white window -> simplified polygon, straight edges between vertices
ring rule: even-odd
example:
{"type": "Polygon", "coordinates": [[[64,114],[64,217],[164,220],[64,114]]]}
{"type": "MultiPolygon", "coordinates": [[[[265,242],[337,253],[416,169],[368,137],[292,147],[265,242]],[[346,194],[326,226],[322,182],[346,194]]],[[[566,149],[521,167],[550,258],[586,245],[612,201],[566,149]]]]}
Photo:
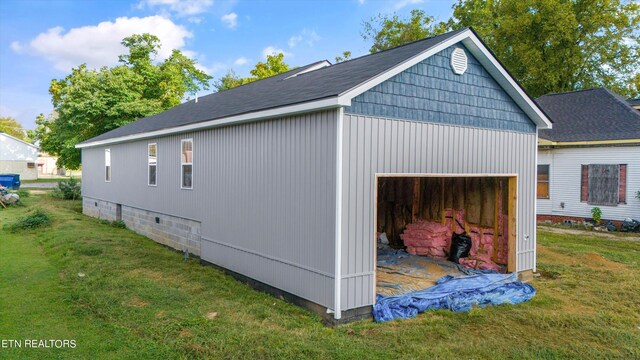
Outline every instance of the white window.
{"type": "Polygon", "coordinates": [[[105,149],[105,180],[106,182],[110,182],[111,180],[111,160],[110,149],[105,149]]]}
{"type": "Polygon", "coordinates": [[[193,187],[192,183],[193,173],[193,139],[183,139],[181,142],[181,188],[186,189],[192,189],[193,187]]]}
{"type": "Polygon", "coordinates": [[[149,143],[148,146],[148,186],[157,186],[157,143],[149,143]]]}

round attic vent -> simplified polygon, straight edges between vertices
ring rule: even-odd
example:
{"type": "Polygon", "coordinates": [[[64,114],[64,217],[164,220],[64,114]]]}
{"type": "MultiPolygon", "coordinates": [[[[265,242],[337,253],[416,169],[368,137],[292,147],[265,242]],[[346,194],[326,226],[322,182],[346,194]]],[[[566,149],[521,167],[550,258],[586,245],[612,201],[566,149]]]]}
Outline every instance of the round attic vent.
{"type": "Polygon", "coordinates": [[[452,69],[455,74],[462,75],[466,71],[467,67],[467,57],[465,51],[461,48],[455,48],[451,55],[451,65],[452,69]]]}

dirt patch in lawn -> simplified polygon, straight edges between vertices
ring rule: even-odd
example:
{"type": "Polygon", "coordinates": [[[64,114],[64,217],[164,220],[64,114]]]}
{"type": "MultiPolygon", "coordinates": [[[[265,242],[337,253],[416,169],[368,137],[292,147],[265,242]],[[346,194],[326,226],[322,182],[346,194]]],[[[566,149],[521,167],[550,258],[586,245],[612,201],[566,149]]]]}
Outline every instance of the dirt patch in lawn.
{"type": "Polygon", "coordinates": [[[636,241],[640,241],[640,233],[631,233],[609,232],[587,231],[578,229],[562,228],[550,226],[539,226],[539,229],[545,231],[552,233],[559,234],[566,234],[583,236],[588,237],[594,237],[605,238],[615,240],[636,241]]]}
{"type": "Polygon", "coordinates": [[[182,275],[176,275],[168,276],[158,271],[144,268],[139,268],[126,272],[124,276],[130,279],[146,279],[162,285],[169,285],[175,288],[183,289],[189,291],[198,291],[203,289],[202,285],[184,278],[182,275]]]}
{"type": "Polygon", "coordinates": [[[193,334],[193,332],[187,329],[183,329],[179,332],[178,336],[181,338],[182,338],[194,335],[193,334]]]}
{"type": "Polygon", "coordinates": [[[569,256],[553,250],[553,249],[538,245],[538,254],[542,256],[541,260],[544,262],[549,262],[568,265],[582,265],[593,269],[600,270],[604,269],[607,270],[614,271],[627,268],[625,265],[612,261],[605,258],[599,254],[592,252],[584,254],[576,254],[569,256]]]}
{"type": "Polygon", "coordinates": [[[143,300],[137,296],[134,296],[124,305],[132,307],[143,308],[150,304],[149,303],[149,302],[143,300]]]}

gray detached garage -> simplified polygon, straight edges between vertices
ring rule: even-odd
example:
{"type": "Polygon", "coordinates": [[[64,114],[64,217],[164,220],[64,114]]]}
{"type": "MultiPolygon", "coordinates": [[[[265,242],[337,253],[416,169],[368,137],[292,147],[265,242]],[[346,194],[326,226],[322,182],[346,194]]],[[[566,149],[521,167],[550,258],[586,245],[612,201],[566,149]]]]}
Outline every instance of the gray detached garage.
{"type": "Polygon", "coordinates": [[[369,313],[376,300],[377,238],[384,232],[393,246],[408,248],[401,236],[411,223],[422,221],[479,232],[479,236],[493,242],[485,256],[509,272],[528,273],[536,268],[535,197],[537,130],[552,127],[548,119],[495,58],[472,29],[463,29],[337,64],[321,61],[266,79],[189,101],[165,112],[136,121],[77,145],[82,150],[84,214],[111,220],[122,219],[129,228],[176,249],[185,250],[271,291],[280,291],[342,322],[369,313]]]}

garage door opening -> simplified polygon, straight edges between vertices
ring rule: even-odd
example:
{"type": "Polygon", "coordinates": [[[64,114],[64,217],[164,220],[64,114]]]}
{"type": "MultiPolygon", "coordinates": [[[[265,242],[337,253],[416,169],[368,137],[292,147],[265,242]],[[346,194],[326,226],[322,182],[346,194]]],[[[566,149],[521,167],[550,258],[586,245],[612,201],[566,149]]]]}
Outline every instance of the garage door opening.
{"type": "Polygon", "coordinates": [[[470,270],[494,270],[502,273],[515,271],[516,204],[516,191],[517,181],[515,176],[488,176],[396,175],[378,175],[376,201],[376,293],[387,296],[404,294],[433,286],[438,279],[446,275],[461,275],[470,270]],[[453,234],[465,234],[472,239],[468,256],[461,259],[459,264],[449,261],[453,234]]]}

